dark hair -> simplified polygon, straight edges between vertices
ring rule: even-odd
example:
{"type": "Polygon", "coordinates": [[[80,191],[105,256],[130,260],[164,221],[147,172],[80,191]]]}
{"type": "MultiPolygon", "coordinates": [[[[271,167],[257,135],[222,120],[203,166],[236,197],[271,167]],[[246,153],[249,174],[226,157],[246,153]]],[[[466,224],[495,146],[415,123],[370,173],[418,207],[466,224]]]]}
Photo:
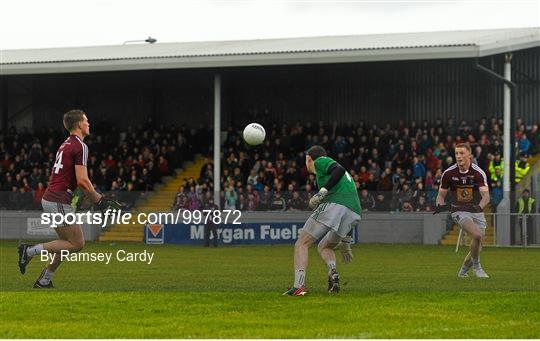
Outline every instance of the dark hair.
{"type": "Polygon", "coordinates": [[[63,119],[64,128],[70,132],[74,130],[79,122],[83,121],[83,117],[87,114],[83,111],[78,109],[74,109],[69,111],[64,114],[63,119]]]}
{"type": "Polygon", "coordinates": [[[327,156],[327,152],[326,151],[322,146],[315,145],[311,147],[306,151],[306,154],[310,156],[314,161],[318,158],[323,156],[327,156]]]}

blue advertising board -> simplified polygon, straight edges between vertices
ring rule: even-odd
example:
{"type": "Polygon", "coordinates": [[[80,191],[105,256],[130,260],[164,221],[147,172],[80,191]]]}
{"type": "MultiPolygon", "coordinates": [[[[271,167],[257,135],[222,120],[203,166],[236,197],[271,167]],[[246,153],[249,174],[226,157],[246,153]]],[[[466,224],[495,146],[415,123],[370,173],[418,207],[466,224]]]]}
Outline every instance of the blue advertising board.
{"type": "MultiPolygon", "coordinates": [[[[259,223],[235,224],[223,224],[217,226],[217,235],[219,244],[228,244],[232,245],[241,244],[273,244],[294,243],[298,236],[298,230],[303,226],[303,222],[291,223],[259,223]]],[[[165,235],[165,243],[184,244],[196,244],[201,245],[204,241],[204,232],[205,228],[203,224],[198,225],[192,224],[178,224],[174,225],[165,225],[166,232],[165,235]]]]}
{"type": "MultiPolygon", "coordinates": [[[[298,239],[298,232],[304,224],[304,222],[284,222],[280,223],[255,223],[233,224],[223,224],[217,226],[217,235],[219,244],[232,245],[261,244],[292,244],[298,239]]],[[[164,243],[192,245],[202,245],[204,241],[205,226],[202,224],[198,225],[194,224],[167,224],[163,226],[160,237],[164,237],[164,243]]],[[[151,232],[155,231],[145,231],[145,241],[148,241],[147,237],[154,236],[151,232]]],[[[150,228],[146,226],[146,230],[150,228]]]]}

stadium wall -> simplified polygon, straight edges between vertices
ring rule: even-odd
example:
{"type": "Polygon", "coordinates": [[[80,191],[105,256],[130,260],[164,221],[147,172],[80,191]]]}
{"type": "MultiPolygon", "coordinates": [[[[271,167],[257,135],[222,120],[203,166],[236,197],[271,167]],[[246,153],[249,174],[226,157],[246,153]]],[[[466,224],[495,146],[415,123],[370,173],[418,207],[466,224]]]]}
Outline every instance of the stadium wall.
{"type": "MultiPolygon", "coordinates": [[[[385,213],[363,212],[359,228],[359,233],[360,243],[405,243],[428,244],[437,244],[445,233],[446,229],[446,215],[434,215],[431,213],[385,213]]],[[[242,222],[250,223],[269,222],[291,222],[306,221],[312,212],[289,212],[251,212],[243,213],[242,218],[242,222]]]]}
{"type": "MultiPolygon", "coordinates": [[[[359,243],[389,243],[438,244],[446,230],[446,216],[442,215],[435,216],[430,213],[364,213],[359,229],[359,243]]],[[[27,212],[13,211],[0,211],[0,239],[9,240],[55,239],[55,234],[53,230],[39,224],[40,211],[27,212]]],[[[307,220],[311,212],[247,212],[242,214],[242,223],[264,223],[301,222],[307,220]]],[[[83,225],[86,240],[97,240],[100,230],[98,226],[83,225]]]]}
{"type": "MultiPolygon", "coordinates": [[[[0,240],[50,240],[57,239],[57,235],[52,228],[43,226],[39,222],[42,211],[28,211],[24,212],[18,211],[0,211],[0,240]]],[[[86,240],[89,241],[97,240],[100,231],[99,227],[91,226],[93,225],[83,224],[83,231],[86,240]]]]}

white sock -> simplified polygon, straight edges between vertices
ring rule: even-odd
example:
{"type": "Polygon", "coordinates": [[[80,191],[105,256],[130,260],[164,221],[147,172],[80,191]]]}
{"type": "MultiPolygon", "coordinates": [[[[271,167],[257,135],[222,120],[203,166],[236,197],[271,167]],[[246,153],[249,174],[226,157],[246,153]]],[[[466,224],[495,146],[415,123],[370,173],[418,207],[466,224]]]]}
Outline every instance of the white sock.
{"type": "Polygon", "coordinates": [[[334,269],[335,271],[336,269],[336,262],[334,261],[329,261],[327,264],[328,270],[328,274],[330,275],[334,269]]]}
{"type": "Polygon", "coordinates": [[[303,269],[296,269],[295,271],[295,275],[294,288],[299,288],[303,286],[304,286],[305,280],[305,270],[303,269]]]}
{"type": "Polygon", "coordinates": [[[37,244],[35,245],[30,247],[26,249],[26,254],[28,257],[32,257],[38,254],[40,254],[43,249],[43,244],[37,244]]]}
{"type": "Polygon", "coordinates": [[[473,269],[474,268],[478,268],[480,267],[480,263],[479,258],[475,259],[476,258],[472,258],[473,269]]]}
{"type": "Polygon", "coordinates": [[[50,271],[47,269],[45,269],[44,273],[41,279],[39,280],[40,284],[45,285],[49,284],[53,277],[54,273],[55,272],[50,271]]]}

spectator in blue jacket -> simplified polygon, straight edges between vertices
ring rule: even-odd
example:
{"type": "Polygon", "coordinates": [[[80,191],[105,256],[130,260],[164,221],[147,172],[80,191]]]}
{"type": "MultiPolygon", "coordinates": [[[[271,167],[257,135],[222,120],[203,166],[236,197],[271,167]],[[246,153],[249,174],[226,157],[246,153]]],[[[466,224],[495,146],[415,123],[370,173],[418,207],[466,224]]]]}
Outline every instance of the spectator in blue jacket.
{"type": "Polygon", "coordinates": [[[524,132],[523,134],[518,142],[518,145],[520,153],[524,154],[528,154],[528,153],[530,146],[530,142],[528,139],[526,134],[524,132]]]}
{"type": "Polygon", "coordinates": [[[495,181],[491,183],[491,191],[490,195],[491,199],[491,203],[492,207],[496,208],[498,204],[502,201],[503,197],[502,181],[495,181]]]}
{"type": "Polygon", "coordinates": [[[413,178],[420,178],[425,179],[426,169],[423,163],[419,158],[415,156],[413,159],[413,178]]]}

